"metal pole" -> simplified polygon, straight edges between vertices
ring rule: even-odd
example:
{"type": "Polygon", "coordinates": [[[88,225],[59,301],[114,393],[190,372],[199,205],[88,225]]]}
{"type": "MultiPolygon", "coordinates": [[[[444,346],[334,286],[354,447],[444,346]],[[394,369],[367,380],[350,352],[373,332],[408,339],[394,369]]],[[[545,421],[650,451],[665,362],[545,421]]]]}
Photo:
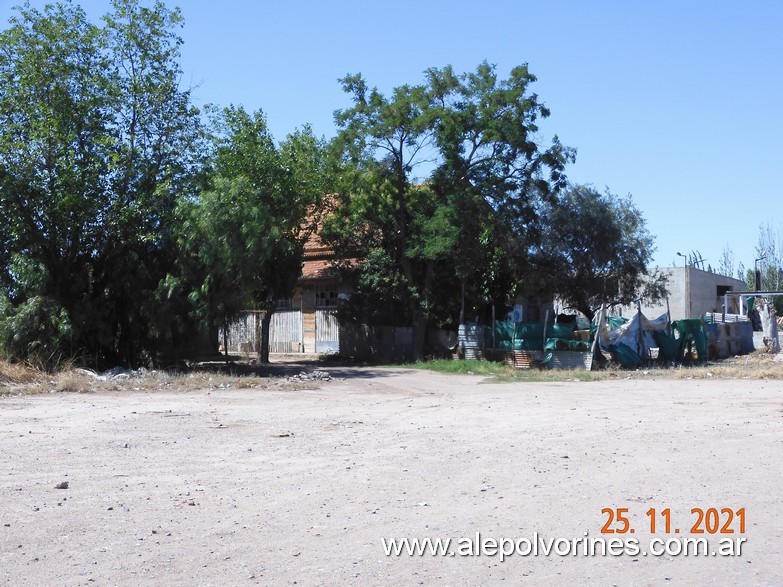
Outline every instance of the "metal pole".
{"type": "Polygon", "coordinates": [[[495,325],[496,319],[495,310],[495,306],[493,302],[492,309],[492,341],[493,349],[496,348],[496,342],[495,325]]]}
{"type": "Polygon", "coordinates": [[[546,346],[547,332],[547,328],[549,312],[548,308],[545,313],[544,327],[543,330],[543,343],[542,348],[546,346]]]}
{"type": "Polygon", "coordinates": [[[675,253],[679,256],[683,257],[684,261],[683,260],[684,264],[683,266],[684,268],[687,264],[687,256],[679,252],[675,253]]]}
{"type": "Polygon", "coordinates": [[[754,260],[754,275],[755,279],[756,291],[761,291],[762,287],[761,280],[761,272],[758,267],[758,262],[766,259],[766,253],[760,257],[754,260]]]}

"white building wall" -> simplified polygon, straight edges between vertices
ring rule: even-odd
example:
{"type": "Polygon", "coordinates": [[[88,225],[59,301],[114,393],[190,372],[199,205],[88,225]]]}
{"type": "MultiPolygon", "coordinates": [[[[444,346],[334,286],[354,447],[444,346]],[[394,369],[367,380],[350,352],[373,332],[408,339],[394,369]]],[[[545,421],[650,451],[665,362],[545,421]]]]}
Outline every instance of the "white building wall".
{"type": "MultiPolygon", "coordinates": [[[[668,278],[667,287],[669,291],[669,309],[672,320],[701,317],[708,312],[723,312],[723,298],[718,296],[718,289],[727,287],[732,291],[746,291],[746,284],[741,280],[705,271],[690,267],[675,267],[660,269],[668,278]]],[[[666,300],[655,304],[642,304],[642,311],[648,318],[655,318],[667,312],[666,300]]],[[[737,297],[729,296],[729,313],[738,313],[737,297]]],[[[636,311],[636,307],[622,307],[622,315],[631,316],[636,311]]]]}

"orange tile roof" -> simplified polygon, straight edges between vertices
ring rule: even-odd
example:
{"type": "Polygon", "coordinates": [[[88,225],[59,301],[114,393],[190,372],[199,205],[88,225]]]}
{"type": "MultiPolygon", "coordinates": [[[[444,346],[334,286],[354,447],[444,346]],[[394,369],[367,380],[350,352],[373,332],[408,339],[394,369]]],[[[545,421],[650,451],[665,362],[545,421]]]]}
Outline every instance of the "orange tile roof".
{"type": "Polygon", "coordinates": [[[319,260],[308,260],[304,261],[300,280],[305,281],[318,280],[339,279],[339,271],[333,264],[331,260],[325,259],[319,260]]]}
{"type": "MultiPolygon", "coordinates": [[[[319,233],[322,227],[320,219],[312,224],[304,246],[304,259],[302,271],[299,281],[340,280],[340,275],[337,263],[343,266],[354,267],[358,266],[358,260],[354,258],[338,260],[332,247],[322,240],[319,233]]],[[[334,198],[329,198],[327,208],[335,206],[334,198]]],[[[309,218],[311,224],[315,219],[309,218]]]]}
{"type": "MultiPolygon", "coordinates": [[[[340,270],[336,264],[336,260],[332,259],[317,259],[313,260],[304,260],[302,271],[299,281],[331,281],[340,279],[340,270]]],[[[359,265],[358,259],[348,259],[346,260],[341,260],[340,264],[345,267],[354,268],[359,265]]]]}

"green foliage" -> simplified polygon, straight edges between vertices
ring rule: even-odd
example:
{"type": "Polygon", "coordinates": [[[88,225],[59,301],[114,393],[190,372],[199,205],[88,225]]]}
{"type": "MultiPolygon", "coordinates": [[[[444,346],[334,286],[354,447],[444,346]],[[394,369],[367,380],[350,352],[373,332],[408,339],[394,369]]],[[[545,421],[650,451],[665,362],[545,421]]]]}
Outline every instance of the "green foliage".
{"type": "Polygon", "coordinates": [[[71,325],[67,311],[53,299],[41,296],[32,296],[17,306],[12,305],[4,295],[0,300],[0,353],[4,359],[15,359],[22,357],[39,367],[50,368],[66,357],[70,347],[71,325]]]}
{"type": "MultiPolygon", "coordinates": [[[[755,248],[757,258],[762,258],[756,262],[761,278],[761,291],[783,291],[783,229],[768,222],[759,226],[758,242],[755,248]]],[[[745,277],[748,291],[756,291],[755,269],[748,268],[745,277]]],[[[783,314],[783,296],[773,296],[771,300],[775,307],[778,315],[783,314]]]]}
{"type": "Polygon", "coordinates": [[[615,260],[602,244],[585,253],[584,242],[558,231],[559,220],[574,226],[571,212],[606,223],[605,209],[556,198],[565,184],[564,169],[575,153],[555,139],[545,149],[538,140],[537,121],[550,113],[530,89],[535,80],[526,65],[514,68],[507,79],[499,79],[493,66],[483,62],[475,71],[457,75],[451,67],[427,70],[423,84],[398,86],[387,97],[353,74],[340,81],[353,103],[335,114],[340,133],[329,146],[306,126],[276,145],[262,113],[231,107],[216,114],[211,135],[204,131],[188,90],[180,87],[181,13],[157,1],[146,7],[138,0],[115,0],[99,26],[88,21],[82,9],[66,1],[37,10],[24,4],[0,34],[0,248],[0,352],[13,358],[88,355],[100,362],[134,364],[157,360],[194,337],[198,324],[211,334],[244,307],[266,309],[266,326],[277,299],[289,297],[302,266],[304,241],[318,227],[350,270],[355,292],[343,313],[354,320],[413,325],[415,356],[422,355],[427,325],[445,326],[514,295],[521,283],[562,285],[579,273],[591,254],[598,273],[575,284],[585,295],[574,303],[589,304],[599,283],[612,282],[623,295],[637,289],[639,269],[648,260],[652,242],[635,207],[622,216],[609,201],[610,221],[600,234],[619,244],[623,259],[615,260]],[[567,253],[534,259],[530,252],[545,241],[567,253]],[[628,231],[638,240],[627,243],[622,235],[628,231]],[[541,265],[552,269],[538,278],[541,265]]]}
{"type": "MultiPolygon", "coordinates": [[[[341,82],[354,101],[352,107],[335,113],[340,132],[336,143],[345,164],[352,167],[340,189],[340,203],[324,233],[343,257],[356,256],[385,262],[362,264],[358,281],[362,295],[352,297],[352,302],[372,309],[371,290],[360,285],[386,283],[387,287],[376,295],[392,299],[397,316],[414,326],[414,353],[421,355],[427,323],[455,323],[466,295],[478,306],[510,296],[527,256],[528,227],[535,214],[535,203],[554,193],[564,184],[563,168],[573,157],[573,151],[560,145],[556,138],[550,149],[541,150],[536,139],[536,120],[550,114],[528,87],[535,79],[524,66],[513,69],[508,80],[498,80],[494,67],[484,63],[473,72],[458,75],[450,68],[427,70],[425,84],[396,87],[388,97],[369,87],[360,75],[347,76],[341,82]]],[[[363,315],[364,320],[379,318],[377,313],[363,315]]]]}
{"type": "MultiPolygon", "coordinates": [[[[180,90],[179,39],[173,31],[180,25],[180,15],[157,2],[152,8],[143,8],[137,0],[116,0],[102,27],[89,23],[82,9],[69,3],[48,5],[41,11],[23,5],[0,36],[0,212],[7,221],[1,232],[3,269],[2,278],[10,304],[20,312],[36,299],[35,309],[63,308],[69,318],[72,348],[108,362],[136,363],[151,358],[177,335],[161,284],[173,262],[171,242],[173,214],[178,198],[188,194],[197,164],[198,118],[187,91],[180,90]],[[13,268],[14,256],[44,269],[35,283],[13,268]]],[[[15,353],[28,347],[14,345],[15,353]]]]}
{"type": "Polygon", "coordinates": [[[665,280],[660,274],[648,275],[647,266],[655,249],[653,236],[647,230],[644,219],[630,197],[622,198],[612,194],[608,190],[602,194],[591,186],[571,186],[556,200],[544,204],[540,215],[547,220],[542,225],[542,239],[536,258],[540,271],[542,287],[560,295],[567,307],[578,310],[592,319],[594,309],[604,302],[608,304],[630,304],[640,298],[656,301],[666,296],[665,280]]]}
{"type": "Polygon", "coordinates": [[[721,254],[716,272],[721,275],[727,276],[733,278],[735,274],[734,265],[735,267],[735,255],[727,243],[724,247],[721,254]]]}
{"type": "MultiPolygon", "coordinates": [[[[214,154],[206,187],[194,201],[183,201],[178,212],[182,219],[179,240],[181,255],[179,279],[172,279],[172,287],[192,286],[189,296],[197,316],[213,330],[228,321],[241,310],[251,308],[266,310],[265,336],[268,335],[268,319],[278,299],[289,297],[301,272],[304,243],[314,227],[321,198],[329,186],[329,165],[324,142],[315,138],[309,126],[292,134],[278,148],[269,132],[262,112],[248,114],[243,108],[229,107],[215,117],[214,154]]],[[[266,344],[262,344],[262,360],[268,360],[266,344]]]]}

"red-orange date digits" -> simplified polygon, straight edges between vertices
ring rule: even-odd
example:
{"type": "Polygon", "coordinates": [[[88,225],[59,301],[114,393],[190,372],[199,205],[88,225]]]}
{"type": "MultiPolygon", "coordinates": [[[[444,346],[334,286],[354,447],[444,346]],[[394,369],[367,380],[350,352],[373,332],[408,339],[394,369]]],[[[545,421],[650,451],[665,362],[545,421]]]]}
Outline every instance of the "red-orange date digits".
{"type": "MultiPolygon", "coordinates": [[[[732,534],[737,533],[744,534],[746,530],[746,512],[744,507],[736,510],[729,508],[691,508],[691,518],[690,534],[732,534]]],[[[606,518],[600,532],[604,534],[620,534],[633,533],[637,530],[632,526],[629,508],[603,508],[600,513],[606,518]]],[[[659,510],[650,507],[645,513],[648,519],[650,533],[681,533],[680,528],[675,526],[670,508],[659,510]]]]}

